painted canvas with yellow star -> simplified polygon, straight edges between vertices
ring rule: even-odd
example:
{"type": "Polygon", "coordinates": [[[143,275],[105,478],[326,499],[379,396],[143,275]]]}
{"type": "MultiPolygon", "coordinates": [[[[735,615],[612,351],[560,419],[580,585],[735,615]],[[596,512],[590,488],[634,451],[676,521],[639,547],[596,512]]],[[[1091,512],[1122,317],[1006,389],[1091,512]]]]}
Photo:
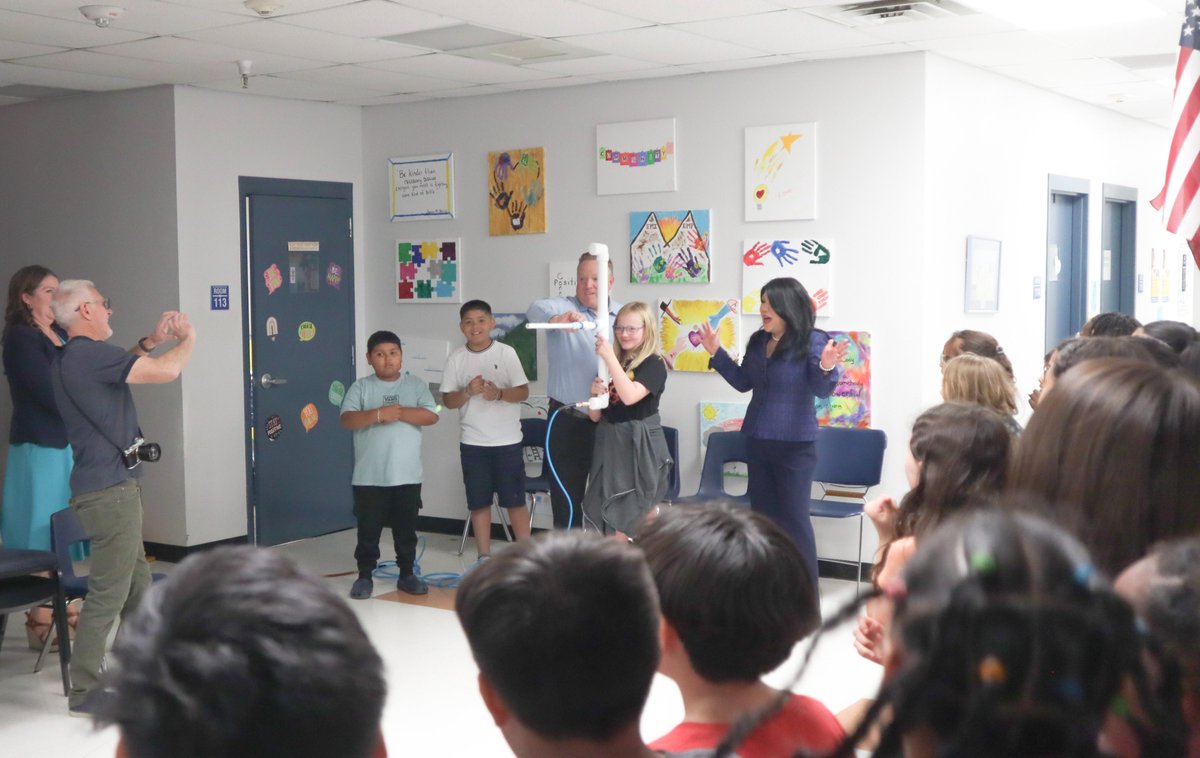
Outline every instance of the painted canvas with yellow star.
{"type": "Polygon", "coordinates": [[[749,127],[745,129],[745,169],[744,192],[746,221],[790,220],[815,219],[817,210],[816,144],[817,125],[814,121],[773,126],[749,127]]]}

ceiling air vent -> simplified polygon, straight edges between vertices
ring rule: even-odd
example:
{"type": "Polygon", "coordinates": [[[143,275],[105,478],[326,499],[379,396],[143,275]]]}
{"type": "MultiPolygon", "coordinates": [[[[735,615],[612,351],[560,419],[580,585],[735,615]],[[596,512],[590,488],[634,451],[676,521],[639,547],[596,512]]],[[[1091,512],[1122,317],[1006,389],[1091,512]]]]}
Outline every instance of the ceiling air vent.
{"type": "Polygon", "coordinates": [[[975,11],[953,0],[911,0],[904,2],[897,0],[872,0],[868,2],[860,2],[811,8],[806,11],[813,15],[853,27],[869,27],[887,23],[906,22],[918,22],[952,17],[972,15],[975,11]]]}

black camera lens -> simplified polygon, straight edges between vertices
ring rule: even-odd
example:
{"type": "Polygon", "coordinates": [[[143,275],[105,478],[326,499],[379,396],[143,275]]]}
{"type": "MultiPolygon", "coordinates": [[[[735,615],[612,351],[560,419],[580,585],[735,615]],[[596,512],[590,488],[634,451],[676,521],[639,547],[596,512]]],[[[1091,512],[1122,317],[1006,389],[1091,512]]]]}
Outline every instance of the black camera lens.
{"type": "Polygon", "coordinates": [[[157,443],[147,443],[139,446],[137,450],[137,456],[141,461],[150,462],[156,462],[160,460],[161,456],[161,446],[157,443]]]}

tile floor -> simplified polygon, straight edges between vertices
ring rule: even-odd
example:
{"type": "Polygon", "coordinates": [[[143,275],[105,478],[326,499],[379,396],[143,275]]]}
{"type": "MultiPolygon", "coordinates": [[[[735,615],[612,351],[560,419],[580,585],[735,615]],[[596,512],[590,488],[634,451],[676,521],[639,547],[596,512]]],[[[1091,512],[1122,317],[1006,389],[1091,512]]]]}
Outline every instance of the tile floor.
{"type": "MultiPolygon", "coordinates": [[[[375,599],[352,603],[388,668],[389,696],[384,715],[384,736],[392,755],[426,755],[446,758],[511,755],[499,732],[493,726],[476,690],[476,669],[452,610],[375,599]]],[[[112,729],[95,731],[87,721],[68,717],[56,660],[50,655],[40,673],[32,674],[36,653],[27,647],[22,616],[14,613],[0,651],[0,756],[49,758],[107,758],[113,755],[117,737],[112,729]]],[[[850,626],[844,626],[824,638],[808,671],[796,690],[824,701],[834,712],[874,693],[879,683],[880,668],[861,659],[852,651],[850,626]]],[[[353,570],[354,533],[348,531],[278,547],[314,573],[325,577],[340,594],[347,593],[354,575],[330,576],[353,570]]],[[[643,734],[649,739],[664,733],[682,717],[682,705],[675,686],[661,675],[656,678],[642,720],[643,734]]],[[[421,572],[461,572],[475,559],[474,548],[469,541],[465,555],[457,557],[458,537],[427,533],[421,572]]],[[[821,580],[822,608],[827,616],[853,596],[852,582],[821,580]]],[[[807,646],[800,644],[789,661],[767,679],[778,686],[787,681],[807,646]]],[[[377,578],[376,595],[394,592],[394,584],[377,578]]],[[[384,532],[383,556],[390,554],[390,535],[384,532]]],[[[153,570],[169,573],[171,564],[156,563],[153,570]]],[[[530,651],[530,665],[536,665],[537,651],[530,651]]]]}

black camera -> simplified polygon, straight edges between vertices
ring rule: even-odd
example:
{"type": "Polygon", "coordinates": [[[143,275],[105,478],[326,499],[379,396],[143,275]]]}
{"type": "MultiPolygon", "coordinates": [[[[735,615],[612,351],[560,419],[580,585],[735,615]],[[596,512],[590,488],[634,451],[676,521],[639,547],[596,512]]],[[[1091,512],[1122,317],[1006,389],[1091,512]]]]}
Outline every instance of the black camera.
{"type": "Polygon", "coordinates": [[[161,456],[161,446],[157,443],[148,443],[141,437],[137,437],[129,447],[122,451],[122,459],[126,468],[131,470],[137,467],[142,461],[149,462],[157,462],[161,456]]]}

